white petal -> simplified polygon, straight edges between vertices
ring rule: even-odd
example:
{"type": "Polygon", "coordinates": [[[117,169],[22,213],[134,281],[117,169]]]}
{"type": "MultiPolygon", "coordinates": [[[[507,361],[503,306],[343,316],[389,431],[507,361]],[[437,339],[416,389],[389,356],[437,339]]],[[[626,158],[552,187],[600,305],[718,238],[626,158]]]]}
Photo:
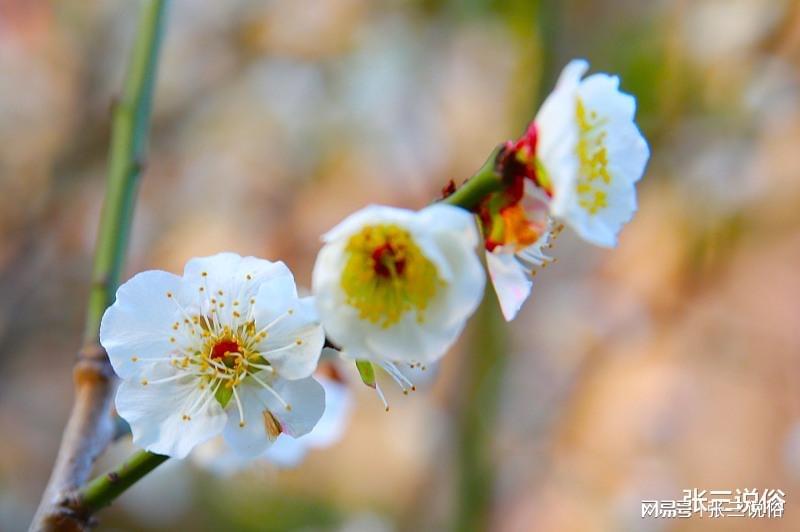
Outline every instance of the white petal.
{"type": "Polygon", "coordinates": [[[479,235],[476,228],[475,216],[465,209],[445,204],[437,203],[422,209],[414,218],[414,224],[419,230],[432,233],[444,232],[451,236],[458,236],[466,247],[477,247],[479,240],[479,235]]]}
{"type": "MultiPolygon", "coordinates": [[[[448,328],[439,323],[427,318],[425,324],[421,325],[413,313],[406,313],[399,322],[387,328],[373,327],[366,333],[365,342],[370,354],[365,359],[376,361],[384,360],[398,362],[414,363],[418,362],[427,364],[444,356],[457,339],[464,326],[465,322],[459,322],[448,328]]],[[[346,357],[351,355],[346,349],[343,353],[346,357]]]]}
{"type": "Polygon", "coordinates": [[[261,392],[269,393],[268,391],[257,387],[256,383],[243,383],[237,387],[237,393],[242,409],[240,414],[235,398],[232,397],[227,406],[228,420],[223,433],[225,441],[234,453],[242,457],[251,458],[262,453],[273,443],[265,428],[264,411],[268,410],[260,396],[261,392]]]}
{"type": "Polygon", "coordinates": [[[278,421],[284,434],[292,436],[300,436],[309,432],[319,420],[325,409],[324,390],[318,382],[310,378],[290,381],[277,378],[267,382],[283,400],[291,406],[289,411],[270,390],[265,389],[251,379],[246,379],[237,389],[244,411],[244,427],[239,424],[238,412],[232,411],[237,408],[233,399],[229,405],[229,421],[224,431],[225,440],[235,451],[245,456],[254,456],[265,451],[272,443],[264,425],[265,412],[271,413],[278,421]]]}
{"type": "Polygon", "coordinates": [[[174,333],[171,328],[176,321],[181,321],[182,317],[174,301],[167,297],[167,292],[178,298],[181,291],[181,280],[178,276],[162,271],[148,271],[137,274],[118,289],[115,303],[104,313],[100,329],[100,342],[106,350],[115,372],[122,378],[130,378],[140,374],[147,359],[154,358],[167,357],[174,347],[169,340],[174,333]]]}
{"type": "Polygon", "coordinates": [[[279,408],[280,404],[271,396],[266,398],[275,416],[281,423],[285,434],[294,437],[302,436],[309,433],[319,421],[325,410],[325,390],[313,377],[303,379],[295,380],[288,380],[278,379],[273,386],[283,399],[291,405],[291,410],[279,408]]]}
{"type": "Polygon", "coordinates": [[[340,440],[345,430],[352,404],[351,394],[347,386],[327,378],[320,378],[319,381],[325,390],[325,411],[321,418],[312,431],[301,437],[295,438],[282,434],[264,455],[271,462],[284,467],[292,467],[298,465],[305,456],[309,448],[320,448],[329,446],[340,440]]]}
{"type": "Polygon", "coordinates": [[[601,111],[603,117],[614,123],[632,122],[635,118],[636,102],[634,97],[619,90],[619,78],[605,73],[595,73],[582,80],[578,89],[578,94],[588,108],[601,111]]]}
{"type": "Polygon", "coordinates": [[[154,364],[143,372],[139,378],[125,380],[121,383],[116,396],[116,407],[119,414],[130,424],[134,443],[152,452],[182,459],[197,445],[220,433],[226,423],[226,415],[208,388],[200,389],[200,379],[191,376],[167,382],[155,383],[158,379],[168,378],[177,374],[177,370],[168,364],[154,364]],[[148,384],[143,384],[143,379],[147,380],[148,384]]]}
{"type": "Polygon", "coordinates": [[[277,279],[287,278],[293,282],[291,273],[284,263],[270,261],[253,257],[242,257],[234,253],[221,253],[212,256],[192,259],[186,265],[184,272],[184,283],[194,298],[196,312],[208,315],[211,309],[211,298],[221,304],[215,308],[221,324],[231,326],[235,321],[233,313],[238,308],[242,310],[246,309],[250,299],[256,295],[262,285],[277,279]]]}
{"type": "Polygon", "coordinates": [[[529,297],[533,283],[526,271],[511,253],[496,253],[487,251],[486,256],[489,275],[498,298],[504,318],[508,321],[513,320],[524,302],[529,297]]]}
{"type": "Polygon", "coordinates": [[[402,226],[407,226],[409,222],[415,214],[414,211],[397,208],[378,205],[370,205],[350,215],[323,236],[323,242],[332,242],[337,240],[344,239],[359,231],[365,226],[379,224],[396,224],[402,226]]]}
{"type": "Polygon", "coordinates": [[[348,419],[352,409],[352,395],[348,386],[344,384],[328,378],[321,377],[317,380],[325,390],[325,411],[316,426],[307,434],[294,440],[302,442],[307,446],[317,448],[330,446],[340,440],[346,428],[348,419]]]}
{"type": "Polygon", "coordinates": [[[588,68],[588,63],[582,60],[576,60],[569,63],[562,72],[555,90],[546,98],[535,119],[537,131],[537,156],[541,162],[553,186],[553,197],[551,209],[554,215],[559,216],[568,208],[573,198],[578,176],[579,160],[576,154],[579,130],[576,118],[577,93],[581,77],[588,68]]]}
{"type": "Polygon", "coordinates": [[[268,360],[281,377],[288,379],[301,379],[309,376],[315,371],[325,340],[325,335],[318,319],[313,298],[293,299],[282,299],[278,296],[273,296],[271,286],[264,286],[257,297],[255,317],[257,330],[272,324],[267,329],[267,338],[259,343],[257,348],[263,357],[268,360]]]}

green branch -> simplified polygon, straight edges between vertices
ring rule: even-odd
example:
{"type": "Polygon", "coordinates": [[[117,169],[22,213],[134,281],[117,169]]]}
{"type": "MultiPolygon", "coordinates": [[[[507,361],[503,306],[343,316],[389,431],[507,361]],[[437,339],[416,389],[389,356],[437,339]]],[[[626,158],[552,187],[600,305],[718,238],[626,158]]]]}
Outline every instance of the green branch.
{"type": "Polygon", "coordinates": [[[116,498],[139,480],[165,461],[169,457],[139,450],[120,465],[108,472],[90,481],[78,494],[78,501],[82,510],[91,514],[108,505],[116,498]]]}
{"type": "Polygon", "coordinates": [[[469,210],[474,210],[489,194],[502,188],[504,184],[502,178],[496,170],[496,160],[499,149],[495,149],[480,169],[475,174],[453,193],[449,196],[443,199],[442,202],[463,208],[469,210]]]}
{"type": "Polygon", "coordinates": [[[122,93],[113,108],[111,140],[106,197],[103,207],[95,250],[95,254],[84,338],[87,343],[95,342],[98,336],[100,321],[105,310],[114,300],[125,259],[133,211],[139,180],[143,165],[149,127],[158,54],[161,40],[166,0],[148,0],[143,3],[140,16],[139,27],[122,93]]]}
{"type": "MultiPolygon", "coordinates": [[[[97,239],[83,344],[74,370],[75,398],[48,484],[31,525],[30,530],[88,530],[91,513],[76,503],[75,491],[89,479],[94,461],[107,447],[113,436],[113,426],[109,414],[114,391],[114,377],[107,356],[98,343],[100,321],[105,310],[114,300],[126,254],[132,216],[149,126],[157,60],[161,39],[166,0],[144,0],[140,12],[139,26],[121,96],[113,108],[107,184],[97,239]]],[[[93,482],[92,500],[110,501],[114,496],[103,498],[105,488],[93,482]]]]}

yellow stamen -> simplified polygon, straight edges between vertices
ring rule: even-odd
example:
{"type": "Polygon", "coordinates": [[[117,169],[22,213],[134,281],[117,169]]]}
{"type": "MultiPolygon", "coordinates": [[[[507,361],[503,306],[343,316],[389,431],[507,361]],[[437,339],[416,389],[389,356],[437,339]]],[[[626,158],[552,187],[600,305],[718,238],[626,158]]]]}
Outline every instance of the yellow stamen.
{"type": "Polygon", "coordinates": [[[385,328],[397,323],[407,311],[415,311],[418,322],[424,321],[424,312],[443,282],[439,277],[435,266],[422,252],[408,231],[396,225],[384,224],[366,227],[350,238],[345,248],[347,259],[340,281],[348,304],[358,309],[360,317],[385,328]]]}
{"type": "Polygon", "coordinates": [[[608,206],[608,187],[613,180],[608,167],[609,162],[607,148],[605,144],[606,132],[598,129],[603,125],[603,121],[598,120],[596,112],[588,113],[582,100],[578,97],[576,107],[576,117],[579,128],[579,138],[577,148],[577,154],[580,160],[579,178],[575,188],[579,198],[578,204],[592,216],[608,206]]]}

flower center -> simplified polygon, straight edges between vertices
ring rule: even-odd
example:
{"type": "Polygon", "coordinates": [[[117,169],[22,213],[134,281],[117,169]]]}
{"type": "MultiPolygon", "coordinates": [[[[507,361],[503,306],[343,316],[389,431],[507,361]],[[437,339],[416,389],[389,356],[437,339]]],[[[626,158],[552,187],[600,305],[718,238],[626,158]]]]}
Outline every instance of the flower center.
{"type": "MultiPolygon", "coordinates": [[[[270,335],[270,329],[296,312],[293,308],[289,308],[266,324],[256,324],[254,317],[256,297],[242,298],[244,289],[240,288],[235,296],[228,294],[222,289],[210,291],[207,280],[208,272],[201,272],[201,284],[196,288],[201,296],[200,312],[187,310],[170,291],[166,292],[166,298],[172,301],[179,311],[182,318],[172,324],[172,331],[168,341],[175,347],[166,359],[171,365],[180,371],[175,375],[154,381],[143,379],[142,385],[157,384],[189,376],[193,377],[202,393],[201,398],[193,403],[182,416],[183,421],[191,421],[193,414],[215,398],[224,409],[233,400],[239,413],[239,426],[245,427],[244,407],[236,388],[246,379],[265,389],[279,401],[288,412],[292,406],[271,386],[277,372],[268,359],[272,354],[295,348],[303,343],[303,338],[298,338],[281,346],[265,350],[262,342],[270,335]]],[[[246,273],[242,282],[248,283],[254,280],[253,274],[246,273]]],[[[134,355],[131,360],[136,363],[140,358],[134,355]]]]}
{"type": "Polygon", "coordinates": [[[391,242],[387,242],[373,249],[372,256],[374,273],[380,277],[387,278],[394,276],[402,276],[405,270],[406,260],[402,253],[402,250],[396,249],[391,242]]]}
{"type": "Polygon", "coordinates": [[[238,342],[232,339],[222,339],[213,345],[210,355],[211,359],[224,359],[230,352],[231,354],[238,353],[242,353],[242,349],[238,342]]]}
{"type": "Polygon", "coordinates": [[[593,111],[587,111],[582,100],[578,98],[576,106],[576,117],[579,127],[579,138],[577,148],[577,152],[580,162],[579,178],[575,187],[579,197],[578,204],[592,216],[608,206],[608,189],[612,179],[608,166],[608,152],[605,144],[606,133],[602,128],[605,121],[598,118],[597,113],[593,111]]]}
{"type": "Polygon", "coordinates": [[[425,256],[408,231],[392,223],[365,227],[348,240],[345,250],[347,257],[340,281],[348,304],[359,310],[360,318],[388,327],[398,322],[407,311],[414,311],[419,322],[424,321],[424,312],[442,282],[439,278],[434,264],[425,256]]]}

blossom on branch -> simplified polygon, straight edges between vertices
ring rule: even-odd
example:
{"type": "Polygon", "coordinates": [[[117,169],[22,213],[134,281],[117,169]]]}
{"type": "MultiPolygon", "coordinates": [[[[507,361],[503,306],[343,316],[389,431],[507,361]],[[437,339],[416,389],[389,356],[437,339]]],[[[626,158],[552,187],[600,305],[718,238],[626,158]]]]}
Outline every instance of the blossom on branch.
{"type": "Polygon", "coordinates": [[[182,459],[197,445],[221,433],[235,452],[251,457],[262,453],[282,434],[297,437],[309,433],[324,412],[324,390],[312,377],[325,339],[311,298],[299,298],[291,271],[282,263],[224,253],[188,261],[182,277],[161,271],[145,271],[133,277],[118,289],[116,302],[104,313],[99,338],[122,382],[116,396],[117,412],[130,423],[134,443],[152,452],[182,459]]]}
{"type": "Polygon", "coordinates": [[[473,215],[463,209],[436,203],[418,212],[383,206],[369,206],[351,215],[322,237],[324,244],[318,255],[313,272],[313,291],[318,311],[327,335],[341,349],[344,356],[356,360],[373,362],[381,366],[401,383],[405,382],[396,364],[424,365],[441,358],[455,341],[482,298],[486,276],[475,250],[480,240],[473,215]]]}
{"type": "Polygon", "coordinates": [[[544,253],[565,224],[585,240],[599,246],[614,247],[621,227],[631,219],[636,209],[635,183],[642,177],[649,155],[649,148],[634,121],[636,104],[634,97],[619,90],[619,78],[600,73],[581,79],[590,66],[584,60],[574,60],[565,67],[553,92],[547,97],[532,124],[518,141],[507,143],[500,151],[497,161],[499,171],[508,185],[505,190],[490,195],[481,205],[479,212],[486,235],[487,265],[505,318],[511,321],[529,295],[535,270],[553,260],[544,253]]]}

